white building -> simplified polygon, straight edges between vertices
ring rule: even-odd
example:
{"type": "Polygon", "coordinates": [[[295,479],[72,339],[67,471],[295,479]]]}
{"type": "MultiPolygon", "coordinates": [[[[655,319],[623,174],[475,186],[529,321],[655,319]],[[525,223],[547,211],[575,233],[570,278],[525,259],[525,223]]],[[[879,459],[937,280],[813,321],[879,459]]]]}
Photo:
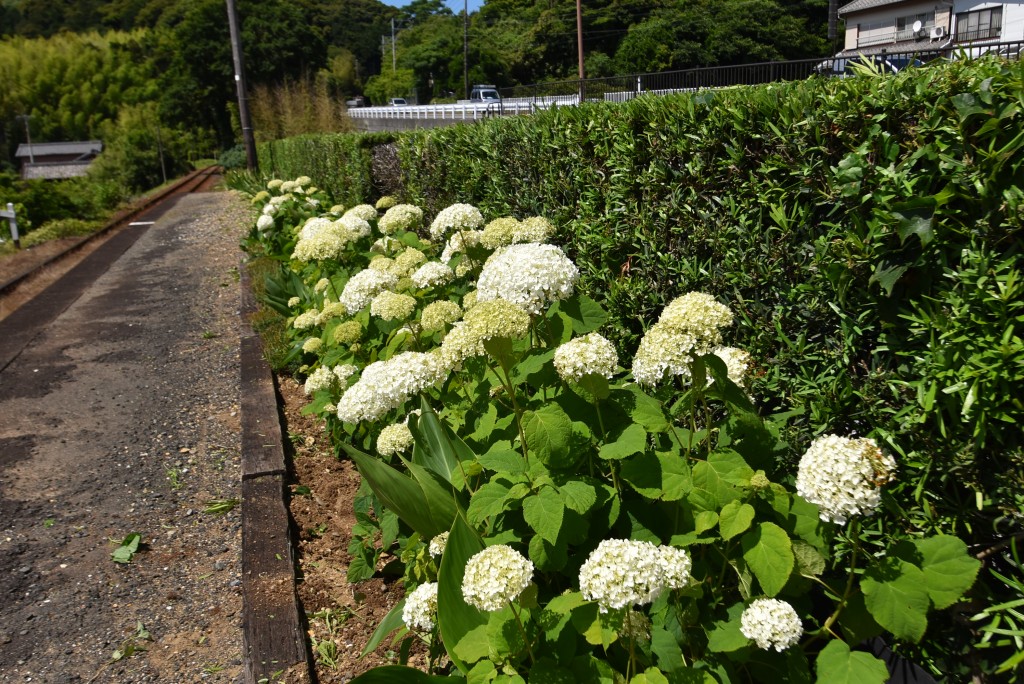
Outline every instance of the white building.
{"type": "Polygon", "coordinates": [[[857,54],[901,53],[964,48],[975,50],[986,45],[1024,41],[1024,0],[993,2],[982,0],[855,0],[839,8],[839,18],[845,21],[845,35],[843,51],[838,56],[851,56],[857,54]]]}

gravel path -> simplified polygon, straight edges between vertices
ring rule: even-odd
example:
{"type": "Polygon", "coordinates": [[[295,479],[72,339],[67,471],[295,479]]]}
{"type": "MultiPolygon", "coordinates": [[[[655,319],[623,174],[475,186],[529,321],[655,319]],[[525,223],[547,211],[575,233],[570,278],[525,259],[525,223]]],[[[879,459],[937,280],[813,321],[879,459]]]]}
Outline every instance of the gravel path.
{"type": "Polygon", "coordinates": [[[187,195],[135,243],[89,291],[51,324],[0,376],[0,682],[237,682],[242,676],[240,565],[240,507],[221,515],[203,512],[211,501],[239,498],[239,240],[251,217],[246,202],[229,192],[187,195]],[[116,543],[130,533],[141,534],[143,545],[130,563],[118,564],[110,559],[116,543]]]}

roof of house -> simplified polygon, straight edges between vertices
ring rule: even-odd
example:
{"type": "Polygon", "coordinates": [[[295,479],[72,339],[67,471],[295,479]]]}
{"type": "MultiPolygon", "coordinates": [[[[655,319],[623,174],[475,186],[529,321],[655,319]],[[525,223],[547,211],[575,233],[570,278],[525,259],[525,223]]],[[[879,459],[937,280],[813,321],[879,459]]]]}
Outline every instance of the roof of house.
{"type": "Polygon", "coordinates": [[[30,155],[28,144],[19,144],[14,157],[21,158],[27,158],[31,156],[43,157],[53,155],[87,155],[100,153],[104,147],[102,141],[96,140],[89,141],[79,141],[48,143],[32,143],[30,155]]]}
{"type": "Polygon", "coordinates": [[[838,13],[840,16],[845,14],[898,4],[907,0],[853,0],[853,1],[839,8],[838,13]]]}

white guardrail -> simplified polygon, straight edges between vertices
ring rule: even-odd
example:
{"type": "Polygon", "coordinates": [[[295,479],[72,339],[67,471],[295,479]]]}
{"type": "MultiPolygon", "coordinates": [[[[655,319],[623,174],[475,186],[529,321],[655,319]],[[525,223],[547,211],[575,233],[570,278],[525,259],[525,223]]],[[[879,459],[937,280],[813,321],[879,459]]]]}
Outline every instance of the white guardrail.
{"type": "Polygon", "coordinates": [[[574,105],[579,101],[578,95],[554,96],[534,98],[512,98],[503,100],[499,103],[446,104],[390,106],[352,107],[347,110],[349,117],[356,119],[423,119],[469,121],[498,116],[510,116],[522,114],[529,114],[537,110],[546,109],[554,104],[565,105],[574,105]]]}

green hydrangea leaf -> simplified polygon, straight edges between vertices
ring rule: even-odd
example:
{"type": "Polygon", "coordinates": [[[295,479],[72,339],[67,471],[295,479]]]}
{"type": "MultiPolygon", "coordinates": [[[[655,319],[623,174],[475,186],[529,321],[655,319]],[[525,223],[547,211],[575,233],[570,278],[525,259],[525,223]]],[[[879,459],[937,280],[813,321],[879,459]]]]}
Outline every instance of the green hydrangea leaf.
{"type": "Polygon", "coordinates": [[[966,544],[957,537],[946,535],[939,535],[929,538],[912,540],[922,558],[920,565],[926,579],[928,594],[935,608],[945,608],[957,602],[972,585],[981,566],[981,562],[968,554],[966,544]]]}
{"type": "Polygon", "coordinates": [[[883,661],[866,652],[852,652],[847,644],[840,640],[832,640],[818,655],[816,665],[818,684],[883,684],[889,680],[889,672],[883,661]]]}
{"type": "Polygon", "coordinates": [[[540,537],[552,544],[556,544],[562,524],[565,508],[560,495],[550,487],[544,487],[538,493],[523,500],[523,513],[526,521],[540,537]]]}
{"type": "Polygon", "coordinates": [[[919,641],[927,627],[927,613],[931,605],[925,573],[915,565],[896,558],[889,558],[866,571],[860,583],[865,599],[865,603],[872,616],[879,624],[899,638],[914,642],[919,641]]]}
{"type": "Polygon", "coordinates": [[[755,510],[751,505],[737,501],[732,501],[724,506],[719,514],[719,527],[722,538],[728,540],[744,532],[750,527],[755,515],[755,510]]]}
{"type": "Polygon", "coordinates": [[[758,581],[766,595],[775,596],[780,592],[787,582],[795,564],[791,541],[785,531],[773,523],[760,523],[741,538],[744,559],[758,581]]]}

